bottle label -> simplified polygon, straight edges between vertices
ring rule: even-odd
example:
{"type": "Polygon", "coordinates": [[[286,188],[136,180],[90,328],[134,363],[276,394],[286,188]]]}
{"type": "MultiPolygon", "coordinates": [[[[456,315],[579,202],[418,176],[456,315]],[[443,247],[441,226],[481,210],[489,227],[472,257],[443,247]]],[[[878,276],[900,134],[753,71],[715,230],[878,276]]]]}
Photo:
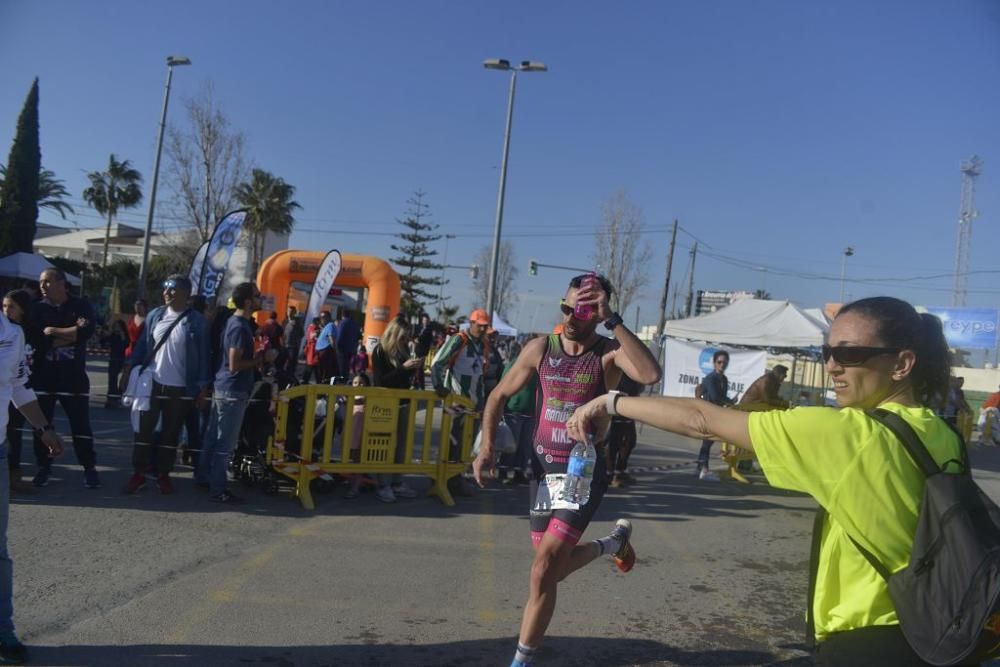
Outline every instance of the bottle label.
{"type": "Polygon", "coordinates": [[[593,462],[588,467],[587,460],[583,457],[575,456],[571,456],[568,461],[567,472],[568,475],[575,475],[581,477],[590,477],[593,472],[593,462]]]}

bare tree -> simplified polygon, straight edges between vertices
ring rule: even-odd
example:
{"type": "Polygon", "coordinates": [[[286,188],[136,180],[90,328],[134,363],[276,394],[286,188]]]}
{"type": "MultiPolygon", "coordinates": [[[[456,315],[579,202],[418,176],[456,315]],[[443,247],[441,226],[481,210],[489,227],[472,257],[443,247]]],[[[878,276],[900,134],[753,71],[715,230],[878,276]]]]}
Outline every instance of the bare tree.
{"type": "MultiPolygon", "coordinates": [[[[516,305],[518,297],[514,287],[518,271],[516,266],[513,247],[510,241],[501,242],[498,258],[497,282],[495,297],[495,309],[498,314],[505,319],[512,308],[516,305]]],[[[485,308],[488,299],[490,267],[492,247],[488,245],[482,247],[475,261],[478,271],[473,282],[473,287],[476,301],[475,308],[485,308]]]]}
{"type": "Polygon", "coordinates": [[[187,122],[185,127],[172,126],[168,129],[166,150],[168,161],[166,172],[168,182],[174,193],[174,198],[170,205],[177,217],[188,222],[197,232],[191,239],[194,243],[191,252],[192,256],[200,244],[209,239],[218,220],[236,206],[235,190],[239,183],[249,179],[250,166],[245,156],[246,138],[242,132],[231,127],[230,121],[217,102],[212,85],[208,83],[196,97],[186,100],[187,122]]]}
{"type": "Polygon", "coordinates": [[[632,202],[624,190],[620,190],[608,198],[602,205],[602,221],[595,233],[595,251],[593,258],[600,270],[613,284],[615,291],[610,302],[615,312],[624,313],[648,279],[647,268],[652,256],[651,246],[646,243],[643,237],[645,224],[642,209],[632,202]]]}

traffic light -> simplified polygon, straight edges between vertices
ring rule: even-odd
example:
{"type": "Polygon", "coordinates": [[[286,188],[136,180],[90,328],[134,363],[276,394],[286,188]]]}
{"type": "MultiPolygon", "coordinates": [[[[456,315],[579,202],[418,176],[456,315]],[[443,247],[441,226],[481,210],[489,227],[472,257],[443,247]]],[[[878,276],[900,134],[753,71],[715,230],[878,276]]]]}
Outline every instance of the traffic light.
{"type": "Polygon", "coordinates": [[[472,265],[470,268],[470,275],[472,280],[476,280],[478,279],[479,269],[478,265],[472,265]]]}
{"type": "Polygon", "coordinates": [[[534,260],[529,260],[529,274],[533,276],[537,275],[538,263],[534,260]]]}

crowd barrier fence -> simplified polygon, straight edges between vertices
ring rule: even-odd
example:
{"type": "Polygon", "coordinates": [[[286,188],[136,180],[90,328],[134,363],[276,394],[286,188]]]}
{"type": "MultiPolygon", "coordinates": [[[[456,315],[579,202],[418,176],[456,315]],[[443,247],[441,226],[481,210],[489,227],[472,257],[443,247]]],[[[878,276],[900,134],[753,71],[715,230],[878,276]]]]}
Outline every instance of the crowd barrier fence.
{"type": "Polygon", "coordinates": [[[479,416],[470,400],[454,393],[442,398],[432,391],[313,384],[292,387],[280,393],[277,404],[274,435],[267,446],[266,461],[272,470],[294,481],[296,495],[304,508],[315,509],[310,486],[311,480],[334,474],[413,474],[427,476],[433,482],[428,495],[437,496],[447,507],[455,504],[447,486],[447,480],[463,472],[471,460],[471,447],[479,416]],[[357,398],[365,399],[359,452],[352,459],[351,450],[356,424],[352,417],[357,398]],[[450,439],[454,420],[462,419],[458,460],[449,460],[450,439]],[[395,462],[397,446],[402,436],[403,449],[400,463],[395,462]],[[290,408],[297,399],[303,399],[301,414],[290,408]],[[341,406],[342,420],[328,418],[336,414],[336,406],[341,406]],[[440,414],[440,427],[435,438],[434,421],[440,414]]]}

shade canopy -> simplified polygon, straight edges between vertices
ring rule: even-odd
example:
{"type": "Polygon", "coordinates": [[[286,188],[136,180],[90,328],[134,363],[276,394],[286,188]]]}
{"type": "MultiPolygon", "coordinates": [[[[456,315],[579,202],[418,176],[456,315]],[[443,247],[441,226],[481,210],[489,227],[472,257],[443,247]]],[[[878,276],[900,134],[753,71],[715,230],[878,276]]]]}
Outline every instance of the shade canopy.
{"type": "MultiPolygon", "coordinates": [[[[21,252],[17,252],[0,259],[0,276],[5,277],[19,278],[29,280],[37,280],[44,269],[57,268],[42,256],[21,252]]],[[[78,286],[81,282],[79,277],[66,273],[67,281],[74,286],[78,286]]]]}
{"type": "Polygon", "coordinates": [[[753,347],[798,348],[817,347],[823,344],[829,326],[825,320],[820,320],[789,302],[768,300],[744,299],[711,313],[691,318],[666,322],[664,332],[666,336],[716,343],[753,347]]]}

